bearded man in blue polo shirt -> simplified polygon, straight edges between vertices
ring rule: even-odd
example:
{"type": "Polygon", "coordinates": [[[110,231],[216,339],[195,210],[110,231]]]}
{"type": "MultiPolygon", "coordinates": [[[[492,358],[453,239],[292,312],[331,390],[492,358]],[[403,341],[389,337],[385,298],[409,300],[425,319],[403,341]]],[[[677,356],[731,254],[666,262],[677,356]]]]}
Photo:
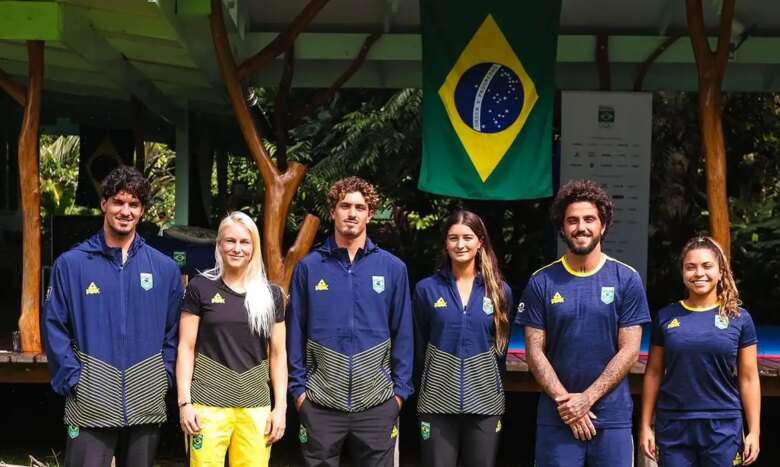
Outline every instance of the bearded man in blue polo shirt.
{"type": "Polygon", "coordinates": [[[367,236],[366,227],[378,207],[379,199],[373,186],[361,178],[349,177],[334,183],[326,197],[334,225],[334,234],[302,260],[293,272],[287,316],[289,388],[300,417],[299,438],[305,463],[309,466],[338,466],[344,440],[349,443],[354,466],[392,466],[395,442],[398,434],[397,419],[402,403],[412,394],[413,330],[410,297],[406,267],[399,259],[375,245],[367,236]]]}
{"type": "Polygon", "coordinates": [[[649,321],[648,305],[640,276],[633,268],[605,255],[600,246],[612,219],[613,205],[607,193],[597,183],[587,180],[574,180],[561,187],[551,207],[551,220],[568,247],[563,257],[533,274],[518,307],[517,321],[525,326],[528,365],[543,390],[539,400],[536,439],[536,466],[595,466],[628,467],[633,466],[632,403],[626,376],[638,356],[642,332],[641,325],[649,321]]]}

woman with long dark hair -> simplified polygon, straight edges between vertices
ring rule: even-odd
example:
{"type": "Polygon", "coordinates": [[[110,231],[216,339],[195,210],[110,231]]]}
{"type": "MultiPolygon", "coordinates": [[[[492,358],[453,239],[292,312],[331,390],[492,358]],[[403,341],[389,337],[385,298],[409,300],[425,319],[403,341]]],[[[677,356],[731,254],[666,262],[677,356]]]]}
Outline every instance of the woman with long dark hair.
{"type": "Polygon", "coordinates": [[[178,354],[176,370],[181,429],[189,436],[190,465],[194,467],[223,466],[227,452],[232,466],[267,467],[269,463],[271,444],[282,438],[285,429],[287,373],[283,292],[267,280],[263,266],[258,228],[248,215],[234,211],[221,221],[219,226],[215,251],[216,266],[191,280],[185,293],[180,321],[178,354]]]}
{"type": "Polygon", "coordinates": [[[644,380],[640,432],[640,442],[645,455],[659,462],[663,466],[710,467],[747,465],[756,461],[759,451],[760,411],[760,386],[757,365],[757,336],[750,314],[740,306],[741,302],[728,260],[719,244],[710,237],[695,237],[687,242],[681,254],[682,281],[687,289],[687,298],[660,309],[653,322],[650,354],[644,380]],[[747,431],[743,436],[743,409],[747,431]],[[655,413],[655,428],[651,427],[655,413]]]}
{"type": "Polygon", "coordinates": [[[503,280],[483,221],[474,213],[462,210],[451,214],[443,227],[443,253],[439,271],[416,284],[414,301],[416,368],[421,377],[418,387],[418,411],[420,426],[422,465],[437,467],[461,465],[465,467],[494,466],[505,400],[499,368],[509,342],[512,304],[511,290],[503,280]]]}

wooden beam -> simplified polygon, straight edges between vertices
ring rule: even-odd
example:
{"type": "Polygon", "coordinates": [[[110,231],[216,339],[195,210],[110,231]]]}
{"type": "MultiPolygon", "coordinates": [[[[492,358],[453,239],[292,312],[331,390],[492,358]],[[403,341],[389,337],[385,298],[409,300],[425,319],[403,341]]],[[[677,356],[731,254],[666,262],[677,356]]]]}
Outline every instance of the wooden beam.
{"type": "Polygon", "coordinates": [[[156,113],[172,124],[185,117],[183,113],[169,97],[163,93],[145,76],[135,68],[125,56],[113,48],[107,40],[95,30],[88,20],[75,8],[64,4],[63,9],[63,41],[70,49],[92,65],[94,69],[124,89],[128,97],[133,95],[139,98],[148,109],[156,113]]]}
{"type": "Polygon", "coordinates": [[[60,39],[60,5],[53,1],[2,1],[0,9],[0,40],[31,40],[56,41],[60,39]]]}
{"type": "Polygon", "coordinates": [[[156,4],[168,23],[175,31],[180,43],[187,51],[191,59],[197,66],[200,72],[205,75],[206,80],[226,103],[228,98],[224,93],[220,72],[210,37],[209,23],[207,16],[211,10],[209,0],[203,0],[182,2],[174,0],[158,0],[156,4]]]}
{"type": "Polygon", "coordinates": [[[51,376],[46,362],[0,362],[0,383],[29,384],[48,384],[51,380],[51,376]]]}
{"type": "Polygon", "coordinates": [[[177,0],[176,3],[177,14],[183,16],[202,16],[204,17],[211,13],[211,5],[210,0],[177,0]]]}
{"type": "Polygon", "coordinates": [[[302,11],[295,17],[286,30],[280,33],[265,47],[259,52],[251,57],[241,64],[237,71],[237,75],[240,81],[247,78],[253,73],[267,64],[275,58],[285,52],[294,42],[297,36],[307,27],[329,0],[310,0],[302,11]]]}
{"type": "Polygon", "coordinates": [[[21,210],[24,214],[22,231],[23,235],[23,246],[21,313],[19,324],[23,351],[39,353],[41,349],[40,326],[41,266],[41,247],[40,236],[41,228],[39,178],[39,132],[44,66],[44,43],[40,41],[28,41],[29,68],[24,113],[18,146],[18,163],[20,179],[21,210]]]}
{"type": "Polygon", "coordinates": [[[686,0],[686,9],[689,32],[696,60],[699,82],[699,118],[701,142],[706,162],[707,199],[709,215],[710,234],[720,243],[728,257],[730,257],[730,225],[728,207],[726,153],[722,122],[721,88],[729,53],[731,30],[736,0],[724,0],[720,17],[720,26],[717,47],[713,52],[707,41],[703,18],[703,9],[701,0],[686,0]]]}
{"type": "Polygon", "coordinates": [[[20,106],[25,106],[26,92],[25,88],[17,83],[0,68],[0,89],[4,90],[10,97],[16,101],[20,106]]]}
{"type": "MultiPolygon", "coordinates": [[[[366,37],[366,33],[339,33],[303,32],[295,39],[296,61],[349,61],[358,54],[366,37]]],[[[421,38],[420,34],[393,33],[383,35],[372,48],[367,57],[368,62],[422,62],[421,38]]],[[[670,36],[632,35],[609,35],[609,55],[611,64],[638,64],[668,40],[670,36]]],[[[598,35],[590,34],[563,34],[558,37],[557,63],[596,63],[595,49],[598,35]]],[[[741,47],[736,58],[732,63],[769,65],[780,64],[780,55],[776,52],[780,47],[780,37],[751,37],[741,47]]],[[[695,64],[695,56],[687,42],[681,41],[670,46],[657,63],[683,64],[695,64]]],[[[241,44],[242,49],[255,50],[267,47],[277,37],[276,33],[254,32],[248,34],[241,44]]],[[[708,42],[713,46],[717,43],[717,37],[709,37],[708,42]]],[[[280,53],[276,61],[283,61],[280,53]]]]}

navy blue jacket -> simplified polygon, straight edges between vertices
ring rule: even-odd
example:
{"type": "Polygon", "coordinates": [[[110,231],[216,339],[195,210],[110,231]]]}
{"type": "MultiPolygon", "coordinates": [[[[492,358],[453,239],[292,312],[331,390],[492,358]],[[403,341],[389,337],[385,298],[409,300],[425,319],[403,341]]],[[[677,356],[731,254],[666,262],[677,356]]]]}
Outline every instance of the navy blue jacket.
{"type": "Polygon", "coordinates": [[[305,390],[308,399],[321,405],[346,412],[361,411],[379,404],[397,395],[406,400],[412,393],[413,333],[410,297],[406,267],[399,259],[367,240],[364,249],[360,249],[351,264],[346,249],[339,248],[331,236],[324,244],[310,253],[297,265],[292,279],[287,317],[287,337],[289,368],[289,391],[296,400],[305,390]]]}
{"type": "Polygon", "coordinates": [[[172,260],[151,247],[137,234],[129,249],[126,262],[122,264],[121,249],[107,247],[102,231],[60,256],[54,264],[44,307],[44,328],[47,355],[54,391],[66,397],[65,422],[76,426],[97,427],[110,427],[163,422],[166,417],[164,396],[173,379],[176,354],[179,312],[183,291],[179,269],[172,260]]]}
{"type": "MultiPolygon", "coordinates": [[[[474,281],[468,304],[462,304],[454,276],[447,268],[416,283],[413,301],[415,329],[416,373],[421,374],[417,410],[421,413],[497,415],[503,414],[505,401],[500,372],[503,362],[496,351],[493,303],[487,295],[482,276],[478,275],[474,281]]],[[[511,291],[507,284],[502,283],[505,295],[507,311],[512,315],[514,310],[511,291]]],[[[505,355],[506,347],[501,349],[501,355],[505,355]]],[[[510,327],[513,316],[509,316],[510,327]]]]}

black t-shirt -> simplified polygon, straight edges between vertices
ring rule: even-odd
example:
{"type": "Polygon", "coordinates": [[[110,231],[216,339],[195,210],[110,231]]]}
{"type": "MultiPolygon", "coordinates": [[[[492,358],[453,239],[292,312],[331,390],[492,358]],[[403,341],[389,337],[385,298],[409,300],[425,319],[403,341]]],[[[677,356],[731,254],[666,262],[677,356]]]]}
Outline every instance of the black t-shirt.
{"type": "MultiPolygon", "coordinates": [[[[196,357],[192,383],[192,398],[194,403],[214,406],[247,407],[270,405],[270,395],[268,389],[268,366],[267,357],[268,337],[255,334],[250,331],[247,312],[244,302],[245,294],[234,292],[221,279],[213,280],[198,275],[189,282],[181,310],[200,316],[196,347],[196,357]]],[[[275,285],[271,285],[274,307],[275,322],[284,322],[284,305],[282,289],[275,285]]]]}

